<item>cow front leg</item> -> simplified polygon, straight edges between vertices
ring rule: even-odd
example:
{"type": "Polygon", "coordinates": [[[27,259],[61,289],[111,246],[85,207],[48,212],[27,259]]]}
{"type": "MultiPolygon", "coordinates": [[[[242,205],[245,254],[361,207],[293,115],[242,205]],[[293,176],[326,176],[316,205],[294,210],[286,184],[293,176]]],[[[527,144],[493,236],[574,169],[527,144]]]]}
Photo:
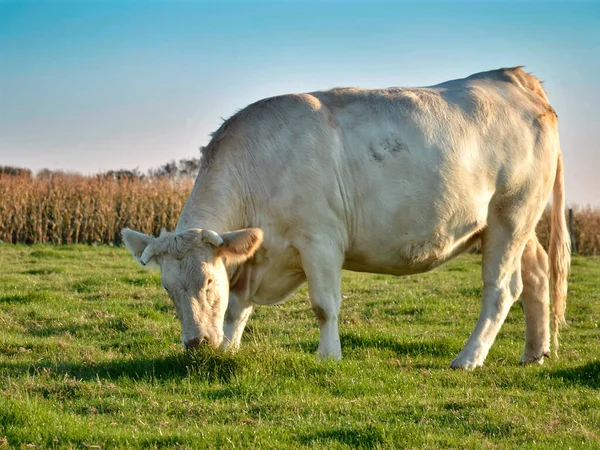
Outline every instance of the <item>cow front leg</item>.
{"type": "Polygon", "coordinates": [[[229,304],[225,315],[224,326],[224,338],[221,347],[223,349],[234,351],[239,348],[244,329],[247,322],[254,310],[253,304],[249,302],[241,300],[234,294],[230,292],[229,304]]]}
{"type": "Polygon", "coordinates": [[[342,357],[340,340],[338,326],[339,301],[335,301],[333,296],[325,298],[322,295],[319,300],[311,299],[312,309],[316,316],[320,331],[320,337],[318,349],[318,355],[319,359],[330,359],[340,360],[342,357]]]}
{"type": "Polygon", "coordinates": [[[307,278],[311,307],[317,319],[320,331],[318,354],[319,359],[330,359],[340,360],[342,356],[338,325],[338,319],[341,301],[341,270],[343,258],[342,254],[329,246],[314,244],[309,246],[303,246],[300,250],[303,269],[307,278]]]}

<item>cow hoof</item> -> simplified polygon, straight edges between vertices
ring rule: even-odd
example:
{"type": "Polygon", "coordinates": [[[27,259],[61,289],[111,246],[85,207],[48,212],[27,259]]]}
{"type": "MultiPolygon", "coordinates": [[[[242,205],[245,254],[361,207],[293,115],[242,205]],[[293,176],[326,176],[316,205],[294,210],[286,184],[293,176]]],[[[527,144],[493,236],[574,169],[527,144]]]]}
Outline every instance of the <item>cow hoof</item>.
{"type": "Polygon", "coordinates": [[[225,344],[220,344],[222,345],[218,348],[224,352],[230,353],[232,354],[236,353],[239,349],[239,345],[231,344],[232,343],[229,343],[225,344]]]}
{"type": "Polygon", "coordinates": [[[520,364],[523,365],[527,365],[534,364],[536,363],[541,365],[544,361],[544,357],[550,357],[550,353],[551,352],[547,351],[546,352],[542,352],[539,356],[524,354],[522,356],[520,360],[520,364]]]}
{"type": "Polygon", "coordinates": [[[469,370],[469,371],[474,369],[483,365],[483,362],[479,362],[472,359],[463,355],[459,354],[450,364],[450,368],[455,369],[469,370]]]}
{"type": "Polygon", "coordinates": [[[342,357],[341,355],[323,355],[319,354],[317,357],[319,361],[341,361],[342,357]]]}
{"type": "Polygon", "coordinates": [[[335,361],[339,361],[343,358],[342,357],[341,353],[326,353],[318,352],[317,356],[318,360],[323,361],[331,360],[335,361]]]}
{"type": "Polygon", "coordinates": [[[239,350],[240,344],[241,343],[230,340],[226,337],[224,337],[219,347],[219,349],[225,352],[234,353],[235,353],[239,350]]]}

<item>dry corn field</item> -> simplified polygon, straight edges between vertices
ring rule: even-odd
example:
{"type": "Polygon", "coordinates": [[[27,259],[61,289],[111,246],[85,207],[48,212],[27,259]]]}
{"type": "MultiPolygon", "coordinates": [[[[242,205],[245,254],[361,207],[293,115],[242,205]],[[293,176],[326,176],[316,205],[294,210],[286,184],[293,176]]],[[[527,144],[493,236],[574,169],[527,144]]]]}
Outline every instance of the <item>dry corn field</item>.
{"type": "MultiPolygon", "coordinates": [[[[120,244],[120,229],[126,226],[157,235],[163,227],[170,230],[175,227],[179,214],[191,190],[193,183],[191,179],[172,180],[167,178],[125,179],[117,180],[100,176],[85,177],[80,175],[60,174],[49,177],[40,177],[0,174],[0,240],[9,243],[47,243],[58,244],[87,243],[120,244]]],[[[573,227],[577,253],[585,255],[600,255],[600,209],[573,207],[573,227]]],[[[537,228],[538,235],[545,248],[550,238],[549,208],[544,214],[537,228]]]]}
{"type": "Polygon", "coordinates": [[[183,206],[191,191],[193,182],[189,179],[176,181],[165,178],[145,179],[124,179],[120,180],[74,175],[55,175],[49,178],[4,175],[0,174],[0,240],[9,243],[45,243],[60,244],[91,243],[120,244],[120,230],[127,225],[147,233],[158,234],[162,227],[173,230],[183,206]]]}

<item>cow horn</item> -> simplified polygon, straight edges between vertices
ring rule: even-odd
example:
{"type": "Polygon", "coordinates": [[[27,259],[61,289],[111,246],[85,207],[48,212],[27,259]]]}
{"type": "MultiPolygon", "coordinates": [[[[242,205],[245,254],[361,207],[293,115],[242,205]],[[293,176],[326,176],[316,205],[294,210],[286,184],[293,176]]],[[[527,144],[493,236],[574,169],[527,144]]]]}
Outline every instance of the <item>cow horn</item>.
{"type": "Polygon", "coordinates": [[[148,245],[145,249],[141,256],[139,260],[142,265],[145,266],[147,265],[154,255],[154,250],[152,247],[152,245],[148,245]]]}
{"type": "Polygon", "coordinates": [[[223,244],[223,240],[219,234],[214,231],[204,229],[206,230],[202,230],[201,236],[203,242],[208,243],[216,247],[218,247],[222,245],[223,244]]]}

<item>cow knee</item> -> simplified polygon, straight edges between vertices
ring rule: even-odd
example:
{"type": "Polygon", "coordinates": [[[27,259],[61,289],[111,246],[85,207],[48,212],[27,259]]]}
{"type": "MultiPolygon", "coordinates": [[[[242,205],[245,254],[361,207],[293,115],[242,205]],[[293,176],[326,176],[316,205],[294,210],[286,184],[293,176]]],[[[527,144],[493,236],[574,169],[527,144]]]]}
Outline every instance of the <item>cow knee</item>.
{"type": "Polygon", "coordinates": [[[514,272],[511,278],[510,283],[510,293],[512,298],[512,302],[515,302],[520,296],[522,294],[524,285],[523,282],[520,269],[514,272]]]}
{"type": "Polygon", "coordinates": [[[329,316],[323,307],[317,305],[312,307],[312,309],[314,313],[318,323],[320,327],[323,327],[329,318],[329,316]]]}
{"type": "Polygon", "coordinates": [[[318,351],[318,355],[320,359],[333,359],[337,360],[341,359],[341,347],[338,328],[338,312],[339,308],[329,308],[313,304],[312,308],[318,323],[320,331],[320,337],[318,351]]]}

